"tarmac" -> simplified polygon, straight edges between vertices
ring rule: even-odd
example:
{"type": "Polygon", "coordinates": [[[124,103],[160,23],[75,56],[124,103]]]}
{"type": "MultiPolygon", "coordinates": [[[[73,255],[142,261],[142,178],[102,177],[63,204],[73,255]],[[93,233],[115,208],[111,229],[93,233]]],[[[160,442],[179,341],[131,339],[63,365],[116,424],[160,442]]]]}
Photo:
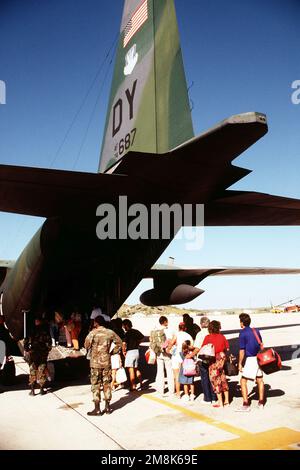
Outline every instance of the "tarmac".
{"type": "MultiPolygon", "coordinates": [[[[299,386],[300,368],[300,318],[299,314],[265,315],[252,316],[254,325],[262,327],[261,331],[266,345],[275,347],[283,357],[283,366],[280,371],[265,377],[267,396],[267,402],[263,410],[256,409],[257,399],[255,389],[250,394],[252,399],[251,412],[238,414],[235,410],[241,403],[241,397],[238,385],[239,376],[230,378],[230,392],[232,399],[230,406],[219,410],[201,403],[201,394],[192,402],[185,403],[173,396],[160,397],[155,390],[155,366],[144,366],[144,390],[137,392],[130,392],[124,388],[114,391],[111,404],[113,411],[111,415],[91,417],[86,415],[93,407],[88,377],[75,381],[56,382],[46,395],[30,397],[27,383],[28,366],[21,357],[16,357],[17,380],[15,386],[0,386],[0,417],[1,421],[0,436],[0,450],[178,450],[300,450],[300,390],[299,386]]],[[[230,340],[232,347],[236,349],[238,332],[238,318],[234,316],[222,316],[223,331],[230,340]]],[[[143,324],[146,335],[153,326],[153,319],[139,318],[133,321],[133,326],[140,329],[143,324]]],[[[146,343],[142,345],[143,353],[147,347],[146,343]]]]}

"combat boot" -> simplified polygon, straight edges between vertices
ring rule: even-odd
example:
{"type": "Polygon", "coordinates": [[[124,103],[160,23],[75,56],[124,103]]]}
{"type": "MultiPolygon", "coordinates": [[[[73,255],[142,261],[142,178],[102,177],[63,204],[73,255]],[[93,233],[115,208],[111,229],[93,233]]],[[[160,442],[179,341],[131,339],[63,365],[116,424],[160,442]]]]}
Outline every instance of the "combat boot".
{"type": "Polygon", "coordinates": [[[33,383],[30,388],[31,388],[31,390],[29,394],[31,396],[35,396],[35,387],[33,383]]]}
{"type": "Polygon", "coordinates": [[[87,412],[87,415],[92,416],[99,416],[101,415],[100,408],[100,403],[99,401],[95,401],[95,406],[94,410],[93,410],[89,412],[87,412]]]}
{"type": "Polygon", "coordinates": [[[110,406],[110,402],[109,401],[105,401],[105,406],[104,413],[109,414],[113,413],[112,412],[112,410],[110,406]]]}

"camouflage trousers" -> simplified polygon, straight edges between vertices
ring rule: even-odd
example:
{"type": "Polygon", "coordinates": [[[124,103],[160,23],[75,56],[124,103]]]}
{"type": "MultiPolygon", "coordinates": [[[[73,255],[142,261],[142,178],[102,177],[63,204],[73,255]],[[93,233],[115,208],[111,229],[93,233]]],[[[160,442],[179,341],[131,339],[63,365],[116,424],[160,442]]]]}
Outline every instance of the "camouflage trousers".
{"type": "Polygon", "coordinates": [[[111,386],[112,376],[111,371],[111,367],[103,369],[97,368],[91,368],[90,378],[91,384],[91,389],[93,396],[93,401],[101,401],[101,394],[100,392],[102,386],[103,388],[104,397],[105,401],[110,401],[112,397],[111,386]]]}
{"type": "Polygon", "coordinates": [[[29,365],[29,371],[30,369],[29,376],[29,384],[30,386],[37,382],[42,387],[44,386],[47,380],[46,370],[47,368],[47,364],[45,363],[38,364],[38,365],[33,362],[29,365]]]}

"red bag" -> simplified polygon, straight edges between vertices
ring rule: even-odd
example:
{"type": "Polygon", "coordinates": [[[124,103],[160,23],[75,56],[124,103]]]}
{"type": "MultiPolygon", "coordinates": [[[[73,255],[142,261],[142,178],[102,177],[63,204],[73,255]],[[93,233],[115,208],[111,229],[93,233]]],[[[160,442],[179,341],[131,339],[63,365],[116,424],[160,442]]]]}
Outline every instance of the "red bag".
{"type": "Polygon", "coordinates": [[[280,357],[278,353],[272,348],[263,348],[262,342],[260,340],[254,327],[252,330],[258,343],[260,344],[261,350],[257,355],[257,360],[259,366],[266,375],[270,374],[280,370],[282,366],[282,362],[280,357]]]}
{"type": "Polygon", "coordinates": [[[149,348],[145,353],[145,357],[147,364],[154,365],[156,362],[156,355],[154,351],[149,348]]]}

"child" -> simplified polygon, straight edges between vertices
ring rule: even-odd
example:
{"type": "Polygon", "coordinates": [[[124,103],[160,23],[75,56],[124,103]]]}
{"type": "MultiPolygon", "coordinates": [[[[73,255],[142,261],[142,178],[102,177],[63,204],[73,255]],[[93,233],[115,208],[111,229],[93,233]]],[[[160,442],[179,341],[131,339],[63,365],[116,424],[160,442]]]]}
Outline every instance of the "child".
{"type": "MultiPolygon", "coordinates": [[[[181,365],[179,376],[179,383],[184,385],[184,394],[182,398],[184,402],[190,401],[194,401],[195,397],[194,390],[194,377],[192,376],[187,376],[183,375],[183,362],[181,365]]],[[[182,350],[180,353],[180,355],[183,361],[184,361],[185,358],[189,353],[191,349],[191,344],[189,340],[186,341],[182,343],[182,350]]]]}

